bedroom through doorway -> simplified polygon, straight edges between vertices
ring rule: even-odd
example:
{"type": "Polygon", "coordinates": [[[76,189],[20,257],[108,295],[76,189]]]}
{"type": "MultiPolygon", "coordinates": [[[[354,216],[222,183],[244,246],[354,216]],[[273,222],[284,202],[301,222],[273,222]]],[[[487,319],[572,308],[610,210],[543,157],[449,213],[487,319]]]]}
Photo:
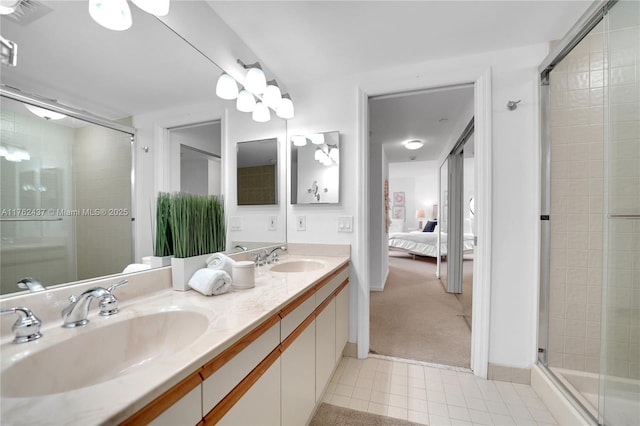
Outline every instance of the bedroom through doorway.
{"type": "Polygon", "coordinates": [[[463,211],[463,206],[472,206],[475,192],[473,162],[473,137],[465,148],[461,161],[466,172],[456,177],[465,190],[459,195],[460,201],[452,204],[449,198],[450,177],[442,178],[442,166],[448,164],[451,151],[458,145],[474,114],[474,85],[463,85],[370,97],[368,102],[369,116],[370,186],[380,188],[380,193],[370,192],[370,231],[372,247],[370,301],[370,354],[465,368],[470,368],[473,261],[473,225],[468,211],[463,211]],[[452,250],[460,250],[460,275],[463,279],[458,291],[452,292],[446,287],[448,251],[450,244],[452,250]],[[447,242],[447,225],[454,223],[459,227],[450,231],[461,239],[454,244],[447,242]],[[456,220],[450,217],[455,207],[456,220]]]}

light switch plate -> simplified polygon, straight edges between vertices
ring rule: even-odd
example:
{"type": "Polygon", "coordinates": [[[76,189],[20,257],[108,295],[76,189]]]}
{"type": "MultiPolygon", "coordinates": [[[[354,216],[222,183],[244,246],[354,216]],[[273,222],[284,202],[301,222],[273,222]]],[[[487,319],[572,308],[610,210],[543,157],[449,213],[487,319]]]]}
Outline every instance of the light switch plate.
{"type": "Polygon", "coordinates": [[[277,216],[269,216],[268,221],[268,230],[271,231],[276,231],[277,229],[277,216]]]}
{"type": "Polygon", "coordinates": [[[299,231],[306,231],[306,216],[297,216],[296,221],[296,230],[299,231]]]}
{"type": "Polygon", "coordinates": [[[338,232],[353,232],[353,216],[339,216],[338,219],[338,232]]]}
{"type": "Polygon", "coordinates": [[[229,221],[230,225],[230,229],[233,231],[239,231],[242,229],[241,222],[241,217],[236,216],[234,217],[230,217],[229,221]]]}

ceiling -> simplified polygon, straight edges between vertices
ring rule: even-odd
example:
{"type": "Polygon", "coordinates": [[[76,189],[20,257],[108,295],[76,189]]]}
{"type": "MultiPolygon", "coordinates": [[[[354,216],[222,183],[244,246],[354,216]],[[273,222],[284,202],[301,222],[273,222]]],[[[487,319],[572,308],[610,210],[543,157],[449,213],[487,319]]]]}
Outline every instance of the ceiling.
{"type": "Polygon", "coordinates": [[[303,81],[353,74],[386,67],[539,43],[562,38],[570,27],[576,22],[592,2],[579,0],[531,1],[256,1],[216,1],[207,1],[216,12],[278,77],[288,85],[303,81]]]}
{"type": "Polygon", "coordinates": [[[370,143],[375,144],[382,144],[389,162],[423,161],[430,161],[437,160],[441,155],[443,148],[450,139],[460,137],[455,132],[460,131],[458,122],[463,113],[472,108],[473,97],[474,93],[473,85],[468,85],[453,88],[430,90],[396,95],[371,98],[369,106],[370,143]],[[413,139],[422,140],[425,144],[422,148],[415,150],[405,149],[404,142],[413,139]]]}

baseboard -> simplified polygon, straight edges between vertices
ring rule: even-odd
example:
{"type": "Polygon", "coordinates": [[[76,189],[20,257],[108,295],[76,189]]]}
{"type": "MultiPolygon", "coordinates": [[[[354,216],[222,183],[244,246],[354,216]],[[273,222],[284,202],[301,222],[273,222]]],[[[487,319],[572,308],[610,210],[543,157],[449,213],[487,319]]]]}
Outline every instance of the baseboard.
{"type": "Polygon", "coordinates": [[[530,368],[520,368],[501,365],[497,364],[489,363],[487,374],[487,378],[491,380],[515,383],[524,384],[530,384],[531,370],[530,368]]]}
{"type": "Polygon", "coordinates": [[[565,395],[561,391],[551,380],[543,370],[537,365],[533,365],[531,369],[531,387],[541,399],[549,410],[552,415],[560,425],[591,426],[594,425],[586,419],[569,401],[565,395]]]}

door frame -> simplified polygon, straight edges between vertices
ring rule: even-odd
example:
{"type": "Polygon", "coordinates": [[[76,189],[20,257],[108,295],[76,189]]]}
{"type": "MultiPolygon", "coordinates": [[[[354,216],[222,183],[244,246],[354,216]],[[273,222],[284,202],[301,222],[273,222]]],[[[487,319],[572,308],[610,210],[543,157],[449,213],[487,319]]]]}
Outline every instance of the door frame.
{"type": "Polygon", "coordinates": [[[474,255],[474,295],[472,303],[472,322],[470,366],[476,376],[487,378],[489,354],[491,275],[492,155],[492,110],[491,67],[473,73],[464,81],[438,81],[428,85],[424,82],[412,83],[400,82],[395,84],[374,84],[358,87],[356,107],[357,113],[357,179],[357,186],[362,189],[358,194],[356,209],[356,239],[362,250],[358,253],[352,253],[352,262],[359,273],[356,303],[356,334],[358,358],[367,358],[369,351],[370,334],[369,325],[370,294],[369,290],[371,259],[369,237],[369,147],[368,99],[372,96],[409,90],[428,89],[474,82],[474,107],[476,148],[476,164],[475,175],[477,191],[476,196],[477,243],[474,255]]]}

